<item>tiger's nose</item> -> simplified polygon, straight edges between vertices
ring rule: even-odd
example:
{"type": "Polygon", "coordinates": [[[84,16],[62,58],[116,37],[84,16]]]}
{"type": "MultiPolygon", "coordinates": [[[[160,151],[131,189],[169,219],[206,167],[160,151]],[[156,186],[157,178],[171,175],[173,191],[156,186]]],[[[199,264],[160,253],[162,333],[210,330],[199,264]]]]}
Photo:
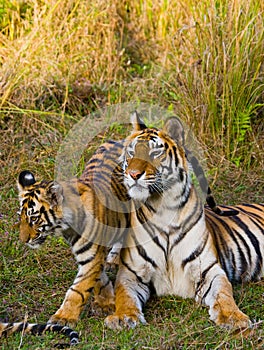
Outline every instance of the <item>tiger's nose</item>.
{"type": "Polygon", "coordinates": [[[142,172],[138,170],[131,170],[130,172],[129,170],[129,175],[135,180],[139,179],[144,173],[144,171],[142,172]]]}

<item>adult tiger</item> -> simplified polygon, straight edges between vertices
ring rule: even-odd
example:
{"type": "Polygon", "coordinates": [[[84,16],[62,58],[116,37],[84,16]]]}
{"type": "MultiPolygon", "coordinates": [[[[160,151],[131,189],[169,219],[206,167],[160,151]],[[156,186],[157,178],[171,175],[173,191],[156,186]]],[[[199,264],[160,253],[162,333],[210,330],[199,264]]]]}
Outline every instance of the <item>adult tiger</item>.
{"type": "Polygon", "coordinates": [[[140,322],[145,323],[143,308],[153,289],[157,295],[174,294],[184,298],[191,297],[208,306],[210,317],[216,324],[229,327],[244,328],[252,325],[249,317],[240,311],[234,300],[230,281],[244,281],[260,279],[263,274],[264,234],[264,205],[244,205],[234,208],[239,212],[237,216],[225,217],[217,216],[212,212],[206,211],[192,184],[184,147],[182,126],[176,118],[171,124],[170,129],[159,130],[146,127],[138,118],[137,114],[133,115],[134,132],[126,139],[121,158],[123,163],[124,183],[130,196],[133,200],[131,219],[133,232],[126,236],[120,255],[120,263],[116,281],[116,312],[106,318],[105,323],[109,328],[118,329],[124,327],[133,328],[140,322]]]}

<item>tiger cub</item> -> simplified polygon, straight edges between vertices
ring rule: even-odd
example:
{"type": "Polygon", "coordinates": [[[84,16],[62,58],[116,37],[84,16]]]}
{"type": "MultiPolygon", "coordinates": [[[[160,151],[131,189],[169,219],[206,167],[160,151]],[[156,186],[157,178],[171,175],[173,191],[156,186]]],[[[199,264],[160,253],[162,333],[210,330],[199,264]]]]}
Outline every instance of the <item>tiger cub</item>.
{"type": "MultiPolygon", "coordinates": [[[[43,245],[49,235],[63,236],[70,245],[78,265],[78,273],[72,285],[68,290],[61,306],[55,314],[50,318],[49,322],[54,324],[67,325],[73,327],[76,323],[82,310],[86,303],[89,295],[94,291],[95,304],[106,312],[114,308],[114,294],[113,287],[104,270],[105,260],[109,250],[115,243],[121,241],[129,228],[130,224],[130,203],[125,189],[120,178],[121,172],[115,159],[109,154],[105,158],[106,147],[111,147],[113,143],[109,142],[106,146],[101,146],[94,157],[92,157],[80,178],[63,182],[47,181],[36,181],[34,175],[27,170],[20,173],[18,183],[20,202],[20,240],[25,243],[31,248],[38,248],[43,245]]],[[[123,145],[120,143],[114,146],[122,150],[123,145]]]]}
{"type": "Polygon", "coordinates": [[[145,323],[143,309],[153,289],[157,295],[173,294],[186,298],[192,298],[208,306],[210,318],[218,325],[237,328],[245,328],[251,325],[249,317],[240,311],[234,300],[230,281],[241,281],[258,280],[263,276],[264,232],[264,212],[263,205],[246,205],[228,208],[238,210],[238,215],[226,217],[205,210],[203,205],[192,183],[184,145],[182,125],[176,118],[170,122],[170,130],[165,127],[161,130],[146,127],[135,112],[133,116],[134,132],[126,139],[121,157],[125,186],[132,201],[131,220],[132,232],[126,236],[120,255],[120,263],[115,285],[116,299],[116,312],[105,319],[105,325],[113,329],[133,328],[140,322],[145,323]]]}

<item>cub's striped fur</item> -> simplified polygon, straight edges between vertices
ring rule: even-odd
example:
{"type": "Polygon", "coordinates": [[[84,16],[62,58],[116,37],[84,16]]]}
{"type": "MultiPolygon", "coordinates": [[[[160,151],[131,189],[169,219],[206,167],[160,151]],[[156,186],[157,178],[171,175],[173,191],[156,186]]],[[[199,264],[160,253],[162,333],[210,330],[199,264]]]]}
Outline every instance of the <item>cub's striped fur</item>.
{"type": "MultiPolygon", "coordinates": [[[[121,143],[110,142],[104,146],[100,146],[94,157],[92,157],[80,178],[58,183],[54,181],[36,181],[34,175],[27,170],[20,173],[18,183],[20,202],[20,239],[31,248],[39,248],[45,242],[47,237],[51,235],[62,236],[68,241],[78,264],[78,273],[72,285],[68,290],[61,306],[58,310],[50,319],[48,324],[44,325],[26,324],[22,323],[10,324],[0,323],[0,336],[22,330],[29,333],[41,333],[47,330],[58,331],[70,336],[71,328],[56,326],[58,325],[74,327],[85,304],[90,294],[94,292],[94,307],[107,313],[114,309],[114,292],[113,287],[104,270],[105,260],[109,250],[116,242],[121,242],[130,225],[130,205],[127,193],[120,177],[121,171],[116,160],[116,156],[112,157],[110,151],[106,157],[104,156],[108,149],[114,147],[120,154],[123,147],[121,143]]],[[[74,339],[78,339],[74,331],[74,339]]]]}
{"type": "Polygon", "coordinates": [[[104,321],[109,328],[118,329],[124,327],[133,328],[140,322],[145,323],[143,308],[153,289],[157,295],[174,294],[185,298],[192,297],[208,306],[211,320],[222,326],[241,328],[249,327],[251,323],[248,316],[240,311],[234,300],[230,281],[258,280],[263,276],[264,232],[264,214],[263,205],[253,205],[222,208],[221,210],[236,210],[237,215],[228,217],[220,216],[204,208],[192,184],[182,136],[182,126],[176,118],[171,123],[170,129],[159,130],[145,127],[135,113],[133,122],[135,126],[134,131],[126,140],[121,158],[123,163],[124,182],[132,201],[131,224],[134,231],[125,237],[125,242],[120,254],[120,264],[116,282],[116,311],[104,321]]]}

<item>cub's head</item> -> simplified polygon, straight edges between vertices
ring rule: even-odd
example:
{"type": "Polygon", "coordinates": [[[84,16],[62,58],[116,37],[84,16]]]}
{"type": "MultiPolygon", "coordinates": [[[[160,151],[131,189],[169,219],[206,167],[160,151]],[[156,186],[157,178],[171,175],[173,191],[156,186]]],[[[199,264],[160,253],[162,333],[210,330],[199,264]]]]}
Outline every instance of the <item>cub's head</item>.
{"type": "Polygon", "coordinates": [[[131,121],[134,127],[132,134],[126,139],[123,153],[121,157],[123,164],[124,178],[124,182],[130,196],[133,199],[144,202],[151,196],[155,194],[160,195],[165,191],[169,190],[173,186],[178,185],[179,193],[189,180],[188,173],[188,165],[184,149],[184,134],[183,127],[178,118],[172,117],[167,120],[162,130],[154,128],[148,128],[139,118],[136,112],[131,115],[131,121]]]}
{"type": "Polygon", "coordinates": [[[36,182],[34,175],[28,171],[22,171],[19,176],[18,181],[18,185],[20,204],[20,240],[32,248],[39,248],[45,241],[48,235],[52,234],[55,229],[60,227],[62,215],[61,205],[62,199],[62,192],[60,185],[52,181],[46,181],[36,182]]]}

